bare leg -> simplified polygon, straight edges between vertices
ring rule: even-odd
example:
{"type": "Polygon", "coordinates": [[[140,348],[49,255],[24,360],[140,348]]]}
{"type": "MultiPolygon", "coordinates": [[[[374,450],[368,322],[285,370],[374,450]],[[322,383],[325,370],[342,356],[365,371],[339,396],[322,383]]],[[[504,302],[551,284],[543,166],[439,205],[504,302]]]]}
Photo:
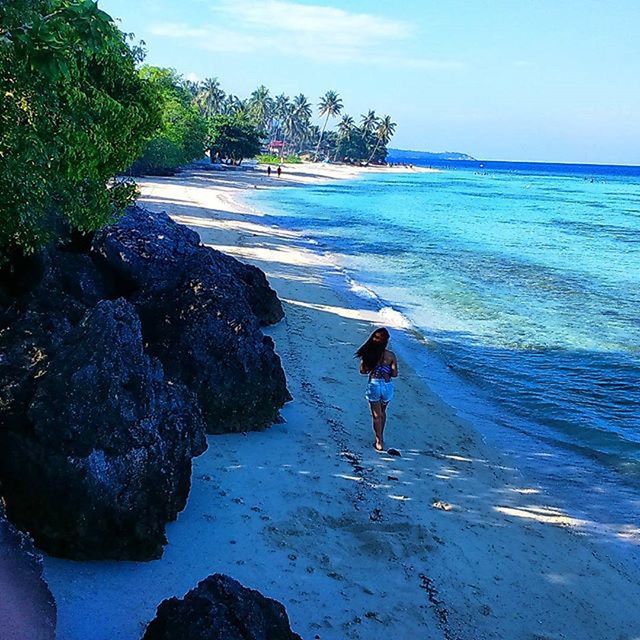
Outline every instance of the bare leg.
{"type": "Polygon", "coordinates": [[[372,417],[372,424],[375,437],[375,449],[381,452],[384,448],[382,433],[383,429],[382,420],[382,406],[380,402],[371,402],[370,406],[372,417]]]}
{"type": "Polygon", "coordinates": [[[380,402],[380,424],[381,422],[380,431],[380,440],[383,441],[383,437],[384,431],[386,424],[387,415],[386,410],[389,403],[380,402]]]}

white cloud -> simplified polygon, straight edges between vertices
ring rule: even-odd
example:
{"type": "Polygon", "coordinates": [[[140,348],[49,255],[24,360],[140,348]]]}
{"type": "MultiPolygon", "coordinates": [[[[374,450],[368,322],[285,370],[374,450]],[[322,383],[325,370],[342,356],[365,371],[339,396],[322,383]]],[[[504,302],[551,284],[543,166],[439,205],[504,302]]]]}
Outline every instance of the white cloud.
{"type": "Polygon", "coordinates": [[[156,35],[187,40],[199,48],[220,53],[247,53],[274,52],[278,54],[301,57],[317,61],[338,63],[351,62],[390,66],[400,66],[426,70],[451,69],[461,65],[454,62],[411,57],[396,53],[399,49],[410,44],[415,34],[412,24],[367,13],[355,13],[332,7],[316,5],[304,5],[284,0],[264,0],[258,3],[235,0],[218,0],[211,7],[214,19],[211,23],[194,26],[183,23],[165,23],[153,25],[150,30],[156,35]]]}

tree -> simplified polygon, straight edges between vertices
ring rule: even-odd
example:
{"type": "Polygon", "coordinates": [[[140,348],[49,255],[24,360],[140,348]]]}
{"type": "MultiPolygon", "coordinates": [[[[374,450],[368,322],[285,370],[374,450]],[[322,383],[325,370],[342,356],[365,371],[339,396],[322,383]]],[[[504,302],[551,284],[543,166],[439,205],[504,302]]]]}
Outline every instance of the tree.
{"type": "Polygon", "coordinates": [[[209,117],[222,112],[225,96],[225,92],[223,91],[217,78],[207,78],[200,84],[198,93],[195,98],[195,103],[199,108],[202,116],[209,117]]]}
{"type": "Polygon", "coordinates": [[[143,66],[139,74],[155,88],[157,102],[161,113],[161,124],[156,134],[147,144],[143,154],[131,167],[131,172],[136,174],[173,175],[177,168],[203,155],[206,147],[207,131],[207,122],[192,101],[190,92],[182,77],[173,70],[149,66],[143,66]]]}
{"type": "Polygon", "coordinates": [[[340,121],[338,125],[338,131],[339,139],[347,137],[351,132],[355,125],[354,119],[348,115],[344,115],[340,121]]]}
{"type": "MultiPolygon", "coordinates": [[[[376,136],[377,140],[373,151],[367,161],[367,165],[371,162],[378,150],[380,143],[382,143],[385,147],[395,132],[396,125],[389,116],[385,116],[378,121],[378,125],[376,131],[376,136]]],[[[385,150],[384,157],[386,157],[386,148],[385,150]]]]}
{"type": "Polygon", "coordinates": [[[252,93],[247,102],[248,112],[250,116],[261,130],[266,131],[269,123],[272,117],[273,109],[273,101],[269,94],[269,90],[262,84],[252,93]]]}
{"type": "Polygon", "coordinates": [[[374,110],[369,110],[367,114],[363,114],[361,117],[361,125],[362,129],[365,134],[369,134],[373,132],[377,126],[378,120],[374,110]]]}
{"type": "Polygon", "coordinates": [[[325,115],[325,118],[319,138],[314,157],[314,161],[317,161],[319,151],[322,140],[328,121],[329,117],[334,117],[340,114],[343,106],[342,102],[338,94],[334,91],[330,90],[321,98],[319,105],[319,113],[321,117],[325,115]]]}
{"type": "Polygon", "coordinates": [[[128,45],[126,36],[118,30],[111,18],[90,0],[13,0],[0,3],[0,201],[0,263],[16,252],[29,253],[76,230],[84,232],[96,229],[113,220],[135,196],[135,186],[129,181],[113,178],[131,164],[160,122],[153,87],[136,73],[141,51],[128,45]]]}
{"type": "Polygon", "coordinates": [[[209,146],[212,163],[216,156],[223,159],[230,159],[236,164],[240,164],[243,159],[254,157],[260,152],[262,132],[251,122],[246,117],[235,115],[215,115],[209,121],[209,146]]]}
{"type": "Polygon", "coordinates": [[[241,113],[246,112],[246,106],[243,100],[241,100],[237,95],[228,94],[223,102],[222,107],[220,113],[224,115],[233,115],[241,113]]]}
{"type": "Polygon", "coordinates": [[[289,97],[283,94],[279,94],[274,100],[273,113],[274,117],[272,123],[271,139],[272,141],[280,137],[283,132],[283,125],[287,115],[290,105],[290,101],[289,97]]]}
{"type": "Polygon", "coordinates": [[[289,137],[293,143],[300,146],[306,136],[312,113],[312,105],[302,93],[293,98],[291,109],[287,122],[289,137]]]}

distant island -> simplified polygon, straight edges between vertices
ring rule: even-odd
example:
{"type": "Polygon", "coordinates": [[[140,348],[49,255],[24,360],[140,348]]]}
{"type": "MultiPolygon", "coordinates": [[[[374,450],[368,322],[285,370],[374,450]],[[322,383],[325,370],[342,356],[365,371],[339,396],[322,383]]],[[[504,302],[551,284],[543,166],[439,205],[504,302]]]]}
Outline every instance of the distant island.
{"type": "Polygon", "coordinates": [[[466,154],[458,152],[434,152],[407,150],[389,148],[388,153],[387,162],[421,163],[432,161],[472,161],[476,159],[466,154]]]}

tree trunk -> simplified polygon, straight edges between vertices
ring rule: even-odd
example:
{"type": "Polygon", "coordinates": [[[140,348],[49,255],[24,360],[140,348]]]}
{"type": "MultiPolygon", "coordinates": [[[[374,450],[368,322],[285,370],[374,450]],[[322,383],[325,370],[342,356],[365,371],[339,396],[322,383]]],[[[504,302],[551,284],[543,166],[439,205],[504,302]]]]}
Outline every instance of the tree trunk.
{"type": "Polygon", "coordinates": [[[328,122],[329,113],[328,111],[325,120],[319,139],[316,149],[315,155],[314,158],[314,162],[316,162],[318,157],[319,150],[325,130],[328,122]]]}
{"type": "Polygon", "coordinates": [[[376,144],[373,151],[370,156],[365,166],[369,166],[370,163],[375,154],[376,153],[380,143],[380,139],[378,136],[376,144]]]}

